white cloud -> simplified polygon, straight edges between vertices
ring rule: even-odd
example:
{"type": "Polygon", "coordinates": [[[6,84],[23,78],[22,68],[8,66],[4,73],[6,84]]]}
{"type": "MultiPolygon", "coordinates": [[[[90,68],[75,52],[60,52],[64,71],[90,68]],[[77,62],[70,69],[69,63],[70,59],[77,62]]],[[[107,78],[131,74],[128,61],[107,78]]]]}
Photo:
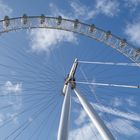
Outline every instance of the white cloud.
{"type": "Polygon", "coordinates": [[[114,131],[118,133],[129,137],[135,135],[139,135],[139,129],[138,129],[134,126],[132,121],[123,119],[117,119],[113,120],[113,121],[108,123],[108,127],[114,131]],[[113,124],[113,128],[112,126],[113,124]]]}
{"type": "Polygon", "coordinates": [[[129,113],[121,111],[116,109],[112,109],[112,108],[97,104],[91,104],[95,107],[94,108],[102,112],[106,112],[107,113],[120,117],[130,120],[140,122],[140,115],[135,113],[129,113]]]}
{"type": "MultiPolygon", "coordinates": [[[[83,125],[81,124],[85,122],[85,119],[87,116],[86,112],[83,110],[81,110],[78,117],[75,121],[75,124],[78,125],[83,125]]],[[[79,111],[78,110],[78,112],[79,112],[79,111]]]]}
{"type": "Polygon", "coordinates": [[[9,81],[5,82],[5,83],[3,87],[3,92],[6,93],[18,93],[22,91],[22,84],[20,83],[14,84],[10,81],[9,81]]]}
{"type": "Polygon", "coordinates": [[[0,14],[0,18],[2,18],[6,15],[10,15],[9,16],[11,15],[13,10],[12,9],[11,7],[7,5],[1,0],[0,1],[0,10],[1,10],[0,14]]]}
{"type": "Polygon", "coordinates": [[[127,24],[126,28],[125,29],[125,34],[129,37],[130,41],[136,44],[136,45],[140,45],[140,20],[139,20],[137,21],[136,21],[132,23],[127,24]]]}
{"type": "Polygon", "coordinates": [[[78,128],[75,128],[71,130],[70,129],[69,140],[74,140],[72,139],[79,140],[83,140],[81,139],[87,140],[94,139],[98,139],[102,140],[102,139],[97,130],[92,123],[83,109],[79,109],[81,110],[77,110],[77,111],[79,114],[76,120],[75,119],[75,124],[78,125],[78,128]]]}
{"type": "Polygon", "coordinates": [[[54,30],[46,29],[39,29],[35,30],[32,30],[29,35],[31,39],[31,46],[33,51],[39,52],[44,51],[48,52],[52,49],[56,47],[58,47],[59,44],[63,42],[76,43],[77,41],[77,40],[74,34],[69,32],[63,31],[54,30]]]}

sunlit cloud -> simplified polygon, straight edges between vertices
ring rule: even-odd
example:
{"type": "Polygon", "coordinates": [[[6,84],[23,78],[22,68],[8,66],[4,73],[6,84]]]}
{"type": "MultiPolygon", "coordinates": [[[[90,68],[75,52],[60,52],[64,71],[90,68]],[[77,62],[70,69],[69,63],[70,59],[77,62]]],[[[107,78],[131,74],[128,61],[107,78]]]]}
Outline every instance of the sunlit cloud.
{"type": "Polygon", "coordinates": [[[128,23],[125,29],[125,33],[129,38],[129,40],[133,43],[137,45],[140,45],[140,38],[139,40],[140,36],[140,20],[138,20],[132,23],[128,23]]]}
{"type": "Polygon", "coordinates": [[[36,30],[32,30],[29,35],[31,40],[31,46],[33,51],[37,52],[41,52],[43,51],[48,52],[55,48],[59,46],[59,44],[63,42],[72,43],[76,43],[77,41],[77,40],[74,34],[69,32],[63,31],[54,30],[46,29],[38,29],[36,30]]]}

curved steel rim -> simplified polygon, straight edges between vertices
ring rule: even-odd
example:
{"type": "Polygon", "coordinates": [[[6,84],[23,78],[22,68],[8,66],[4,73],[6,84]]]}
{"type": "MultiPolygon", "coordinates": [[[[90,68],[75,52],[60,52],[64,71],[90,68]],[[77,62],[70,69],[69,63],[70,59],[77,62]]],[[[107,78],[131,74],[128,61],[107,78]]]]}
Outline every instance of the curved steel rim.
{"type": "Polygon", "coordinates": [[[9,18],[8,16],[4,16],[6,17],[2,20],[0,20],[0,34],[1,34],[12,31],[24,29],[44,28],[49,29],[54,29],[67,31],[77,33],[91,38],[95,40],[103,43],[108,46],[113,47],[111,48],[115,49],[127,57],[132,61],[135,62],[140,68],[140,49],[137,48],[129,44],[125,39],[121,39],[121,38],[114,35],[109,31],[105,31],[105,30],[99,28],[92,24],[92,25],[87,24],[80,22],[77,18],[76,20],[66,19],[62,18],[61,16],[57,17],[48,17],[43,15],[39,16],[28,16],[24,15],[21,17],[9,18]]]}

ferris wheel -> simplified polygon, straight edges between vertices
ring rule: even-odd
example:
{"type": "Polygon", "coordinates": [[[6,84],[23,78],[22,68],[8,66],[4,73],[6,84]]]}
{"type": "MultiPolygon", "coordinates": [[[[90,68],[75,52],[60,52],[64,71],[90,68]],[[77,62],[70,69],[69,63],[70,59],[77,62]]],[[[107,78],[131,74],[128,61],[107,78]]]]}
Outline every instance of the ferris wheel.
{"type": "MultiPolygon", "coordinates": [[[[88,79],[88,71],[86,75],[80,64],[81,65],[88,65],[87,69],[92,73],[92,69],[88,67],[95,65],[94,70],[99,67],[101,73],[103,67],[99,66],[132,67],[130,68],[136,67],[139,73],[140,61],[140,49],[133,46],[127,43],[126,39],[122,39],[112,34],[111,31],[106,31],[97,27],[93,24],[89,25],[81,22],[77,19],[75,20],[65,19],[60,16],[56,17],[46,17],[45,15],[37,16],[28,16],[25,14],[21,17],[11,18],[7,16],[2,20],[0,22],[0,33],[2,38],[8,34],[5,33],[16,32],[24,29],[28,30],[39,29],[57,30],[75,33],[84,36],[91,38],[91,39],[110,47],[112,51],[118,52],[130,60],[133,63],[124,62],[126,63],[118,62],[104,62],[85,59],[78,56],[82,54],[73,55],[72,59],[74,59],[70,66],[68,65],[66,70],[65,67],[59,68],[65,60],[64,61],[65,57],[69,57],[68,54],[70,55],[73,52],[69,49],[66,55],[68,56],[60,54],[59,50],[55,50],[57,54],[59,51],[60,58],[58,58],[53,54],[46,58],[43,59],[47,62],[42,62],[42,57],[40,60],[38,55],[34,56],[29,53],[26,54],[22,53],[26,50],[20,48],[15,52],[11,49],[9,52],[13,51],[13,55],[6,50],[7,48],[10,49],[7,43],[1,41],[2,45],[7,45],[2,52],[2,57],[7,59],[5,64],[2,59],[0,65],[2,69],[1,76],[1,83],[6,80],[9,76],[12,80],[17,81],[21,78],[22,83],[26,82],[25,83],[25,90],[22,91],[21,95],[17,94],[17,91],[21,92],[20,89],[21,83],[12,88],[12,84],[9,80],[4,86],[7,91],[6,93],[2,93],[1,98],[5,98],[4,101],[8,100],[7,98],[13,101],[13,95],[18,101],[23,99],[20,97],[24,98],[25,105],[27,103],[26,109],[20,110],[16,113],[2,121],[0,129],[7,129],[7,127],[11,127],[11,130],[4,134],[1,135],[4,140],[11,140],[20,139],[20,135],[26,133],[29,139],[43,139],[38,136],[33,136],[36,135],[36,130],[41,136],[42,127],[44,124],[45,120],[51,118],[51,116],[57,107],[58,113],[52,116],[59,116],[60,114],[60,119],[58,118],[57,126],[52,133],[55,133],[58,129],[57,140],[69,140],[70,111],[71,105],[72,92],[74,92],[80,103],[87,114],[103,140],[115,140],[115,137],[98,114],[95,109],[91,102],[86,99],[84,91],[79,88],[83,86],[89,87],[93,86],[102,87],[108,88],[112,88],[119,89],[117,88],[139,91],[140,85],[136,83],[135,84],[127,82],[118,83],[101,81],[102,82],[90,81],[88,79]],[[14,128],[10,123],[15,120],[20,116],[21,121],[23,117],[28,119],[14,128]],[[31,126],[35,128],[31,134],[24,132],[31,126]],[[64,79],[59,79],[63,77],[61,75],[61,71],[67,72],[63,76],[64,79]],[[8,70],[13,70],[15,68],[14,72],[10,75],[8,70]],[[45,113],[40,116],[41,113],[47,111],[46,115],[44,118],[45,113]],[[38,123],[39,121],[39,125],[33,124],[37,120],[38,123]],[[52,93],[57,92],[56,91],[61,93],[58,95],[52,93]],[[53,64],[54,60],[60,63],[53,64]],[[11,96],[10,92],[14,92],[15,93],[11,96]],[[80,75],[76,74],[81,71],[80,75]],[[63,102],[62,106],[59,101],[63,102]],[[82,75],[84,80],[81,80],[82,75]],[[61,101],[56,99],[61,98],[61,101]]],[[[2,110],[8,109],[14,106],[13,102],[10,104],[1,106],[1,110],[5,113],[6,112],[2,110]]],[[[94,94],[95,100],[99,101],[95,93],[94,94]]],[[[100,52],[104,53],[101,49],[98,54],[101,55],[100,52]]],[[[92,54],[92,51],[88,52],[92,54]]],[[[55,119],[51,122],[55,121],[55,119]]]]}

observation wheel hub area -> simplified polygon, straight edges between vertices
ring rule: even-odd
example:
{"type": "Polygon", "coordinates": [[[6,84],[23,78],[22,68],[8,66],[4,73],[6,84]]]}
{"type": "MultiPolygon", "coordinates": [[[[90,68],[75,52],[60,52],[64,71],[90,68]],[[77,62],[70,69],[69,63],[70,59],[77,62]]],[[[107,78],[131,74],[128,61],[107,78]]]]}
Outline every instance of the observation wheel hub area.
{"type": "Polygon", "coordinates": [[[76,83],[75,80],[76,82],[75,75],[78,64],[78,60],[77,57],[74,61],[74,62],[68,75],[66,76],[63,89],[63,93],[61,93],[65,96],[66,91],[68,84],[70,85],[71,89],[74,89],[76,87],[76,83]]]}

